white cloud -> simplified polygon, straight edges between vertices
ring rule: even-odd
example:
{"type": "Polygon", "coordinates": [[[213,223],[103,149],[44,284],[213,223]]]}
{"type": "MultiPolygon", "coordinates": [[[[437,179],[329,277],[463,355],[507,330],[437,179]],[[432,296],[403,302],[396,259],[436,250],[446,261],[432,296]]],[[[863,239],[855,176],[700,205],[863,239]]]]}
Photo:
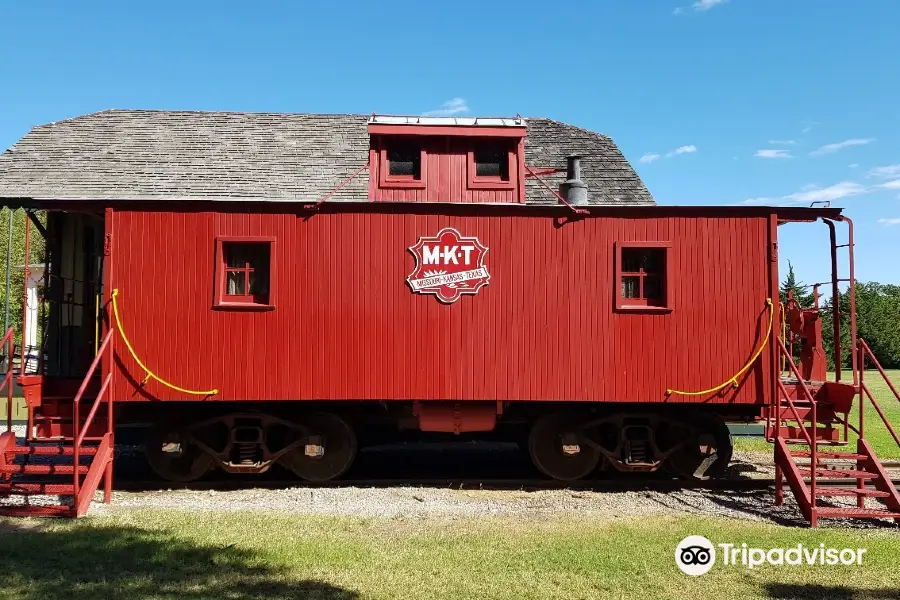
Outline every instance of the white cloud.
{"type": "Polygon", "coordinates": [[[692,8],[696,11],[706,11],[711,9],[719,5],[724,4],[728,0],[697,0],[692,4],[692,8]]]}
{"type": "Polygon", "coordinates": [[[440,108],[428,111],[423,113],[424,116],[450,116],[469,112],[469,108],[465,99],[457,97],[449,100],[443,103],[440,108]]]}
{"type": "Polygon", "coordinates": [[[853,163],[848,165],[848,168],[852,169],[856,169],[860,166],[859,165],[858,163],[853,163]]]}
{"type": "Polygon", "coordinates": [[[808,120],[801,121],[802,128],[801,133],[805,134],[810,132],[816,125],[820,124],[820,122],[808,120]]]}
{"type": "Polygon", "coordinates": [[[879,185],[875,187],[892,190],[900,190],[900,179],[895,180],[891,181],[879,185]]]}
{"type": "Polygon", "coordinates": [[[844,181],[824,188],[811,185],[804,186],[801,191],[779,197],[765,197],[746,199],[743,204],[773,204],[777,203],[808,204],[815,202],[835,201],[844,198],[866,194],[875,191],[873,187],[868,187],[855,182],[844,181]]]}
{"type": "Polygon", "coordinates": [[[875,138],[854,138],[839,142],[825,145],[818,148],[810,153],[810,156],[819,156],[836,152],[844,148],[862,145],[866,145],[875,141],[875,138]]]}
{"type": "Polygon", "coordinates": [[[783,200],[799,203],[806,203],[837,200],[846,197],[854,196],[867,193],[869,190],[867,187],[854,182],[841,182],[825,188],[810,189],[785,196],[783,200]]]}
{"type": "Polygon", "coordinates": [[[697,147],[693,145],[683,145],[665,154],[667,159],[678,155],[694,153],[698,151],[697,147]]]}
{"type": "Polygon", "coordinates": [[[795,145],[798,143],[794,140],[773,140],[775,139],[767,141],[771,145],[795,145]]]}
{"type": "Polygon", "coordinates": [[[665,158],[668,159],[679,155],[695,153],[698,152],[698,148],[694,145],[683,145],[673,150],[666,152],[664,156],[656,152],[649,152],[644,154],[638,161],[642,163],[649,164],[661,158],[665,158]]]}
{"type": "Polygon", "coordinates": [[[874,177],[886,179],[900,176],[900,164],[896,164],[894,165],[890,165],[875,167],[868,172],[867,177],[874,177]]]}
{"type": "Polygon", "coordinates": [[[880,218],[877,222],[885,224],[887,226],[900,225],[900,218],[880,218]]]}
{"type": "Polygon", "coordinates": [[[782,149],[761,149],[756,151],[755,156],[760,158],[775,159],[793,158],[793,156],[788,150],[782,149]]]}
{"type": "MultiPolygon", "coordinates": [[[[729,0],[696,0],[691,4],[689,8],[696,12],[704,12],[727,2],[729,0]]],[[[688,7],[677,7],[673,11],[673,15],[681,15],[685,13],[688,7]]]]}

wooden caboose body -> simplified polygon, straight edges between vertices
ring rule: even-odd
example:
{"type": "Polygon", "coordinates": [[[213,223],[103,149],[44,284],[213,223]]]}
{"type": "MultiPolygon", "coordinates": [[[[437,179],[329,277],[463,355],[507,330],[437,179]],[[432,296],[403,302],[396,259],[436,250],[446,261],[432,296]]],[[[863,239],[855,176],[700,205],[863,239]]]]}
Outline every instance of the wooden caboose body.
{"type": "MultiPolygon", "coordinates": [[[[344,203],[323,207],[311,214],[298,207],[273,207],[263,212],[193,210],[183,213],[123,207],[107,214],[113,287],[119,290],[119,310],[130,340],[143,362],[181,387],[219,391],[206,401],[379,401],[514,402],[547,401],[645,403],[682,402],[685,398],[667,396],[666,389],[702,389],[733,376],[763,339],[771,313],[766,300],[776,295],[770,254],[776,213],[770,209],[624,208],[590,207],[590,215],[577,219],[564,207],[344,203]],[[417,265],[410,246],[449,227],[484,244],[488,285],[449,304],[412,291],[406,279],[417,265]],[[269,289],[264,303],[228,303],[221,246],[246,242],[270,246],[269,289]],[[623,296],[622,253],[656,250],[663,256],[657,273],[662,293],[656,305],[631,304],[623,296]]],[[[739,387],[691,400],[760,408],[771,396],[771,355],[757,361],[739,387]]],[[[115,377],[111,390],[117,401],[184,400],[184,395],[153,380],[141,386],[141,368],[126,351],[118,368],[132,377],[115,377]]]]}
{"type": "MultiPolygon", "coordinates": [[[[445,435],[490,434],[525,440],[537,468],[556,479],[582,479],[602,464],[624,471],[652,471],[665,467],[686,478],[722,475],[732,455],[726,420],[763,420],[782,436],[782,396],[829,404],[819,415],[848,415],[855,387],[825,383],[819,317],[807,314],[808,345],[795,381],[782,382],[781,312],[778,299],[778,224],[824,220],[833,232],[842,212],[831,208],[658,206],[609,137],[545,119],[499,119],[110,111],[36,129],[0,161],[0,194],[8,204],[47,211],[46,225],[32,219],[46,241],[48,266],[41,342],[19,376],[29,401],[29,431],[34,440],[73,440],[76,456],[92,438],[110,484],[114,423],[150,423],[146,444],[149,463],[165,479],[192,480],[217,467],[229,472],[263,473],[278,462],[306,480],[332,479],[347,471],[360,445],[391,430],[445,435]]],[[[103,471],[85,472],[84,485],[98,485],[103,471]]]]}

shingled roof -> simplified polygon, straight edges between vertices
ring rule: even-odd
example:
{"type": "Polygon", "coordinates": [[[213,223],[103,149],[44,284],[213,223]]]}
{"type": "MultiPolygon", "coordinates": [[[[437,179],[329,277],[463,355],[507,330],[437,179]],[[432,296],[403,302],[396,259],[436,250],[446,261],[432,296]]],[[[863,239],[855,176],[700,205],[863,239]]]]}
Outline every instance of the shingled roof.
{"type": "MultiPolygon", "coordinates": [[[[109,110],[35,127],[0,157],[0,199],[27,199],[281,201],[316,202],[367,161],[369,142],[365,115],[294,114],[134,110],[109,110]]],[[[591,203],[620,205],[653,204],[654,199],[610,137],[545,118],[527,118],[526,161],[530,166],[565,168],[565,157],[573,152],[583,155],[583,178],[589,186],[591,203]]],[[[335,194],[330,200],[366,200],[368,192],[367,171],[335,194]]],[[[526,195],[528,203],[556,202],[537,181],[528,180],[526,195]]],[[[554,188],[565,176],[558,174],[546,178],[554,188]]]]}

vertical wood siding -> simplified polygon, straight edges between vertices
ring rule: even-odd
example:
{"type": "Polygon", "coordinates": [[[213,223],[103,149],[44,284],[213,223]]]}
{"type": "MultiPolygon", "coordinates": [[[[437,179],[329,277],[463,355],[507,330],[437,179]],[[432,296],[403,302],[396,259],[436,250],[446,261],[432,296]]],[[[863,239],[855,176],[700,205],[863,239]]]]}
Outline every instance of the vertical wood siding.
{"type": "MultiPolygon", "coordinates": [[[[160,376],[186,388],[221,390],[214,400],[329,399],[576,400],[647,402],[766,402],[772,357],[767,351],[738,387],[705,398],[665,397],[665,389],[700,390],[727,380],[745,363],[762,340],[768,320],[764,305],[769,292],[766,217],[591,218],[556,227],[552,218],[516,215],[496,216],[355,212],[348,211],[302,218],[294,214],[184,213],[121,211],[114,212],[114,275],[124,327],[140,357],[160,376]],[[444,306],[434,296],[413,294],[405,281],[415,262],[407,247],[449,225],[489,247],[485,262],[492,279],[478,294],[444,306]],[[274,236],[277,240],[276,309],[260,312],[213,310],[214,241],[216,236],[274,236]],[[669,282],[674,310],[664,315],[614,312],[613,248],[616,241],[669,241],[675,279],[669,282]]],[[[124,376],[115,377],[116,399],[188,399],[152,381],[137,390],[144,375],[119,343],[118,357],[124,376]]]]}
{"type": "MultiPolygon", "coordinates": [[[[486,189],[469,189],[467,174],[468,162],[467,151],[473,148],[473,140],[468,138],[434,137],[417,138],[417,143],[421,143],[426,151],[425,187],[420,189],[379,187],[379,174],[382,167],[378,151],[374,149],[370,152],[370,199],[376,201],[432,202],[438,201],[468,203],[511,203],[520,202],[520,193],[519,160],[514,161],[509,180],[517,184],[511,189],[500,190],[486,189]]],[[[524,145],[514,145],[516,153],[524,151],[524,145]]]]}

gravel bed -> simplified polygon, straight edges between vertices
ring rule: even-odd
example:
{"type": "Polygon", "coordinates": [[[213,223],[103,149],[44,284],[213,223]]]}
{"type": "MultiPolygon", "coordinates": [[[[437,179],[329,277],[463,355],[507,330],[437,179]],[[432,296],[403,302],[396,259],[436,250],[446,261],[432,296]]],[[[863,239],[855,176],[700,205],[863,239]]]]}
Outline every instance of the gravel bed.
{"type": "MultiPolygon", "coordinates": [[[[750,491],[703,490],[602,492],[575,490],[510,491],[506,490],[463,490],[427,487],[406,486],[385,488],[344,487],[340,488],[294,488],[273,490],[207,491],[172,490],[134,493],[115,492],[112,506],[96,505],[92,514],[100,515],[113,511],[137,509],[157,509],[199,511],[272,511],[291,514],[373,518],[448,518],[452,519],[503,516],[521,519],[542,519],[552,516],[582,515],[594,519],[617,519],[692,515],[767,522],[788,526],[807,526],[789,492],[785,493],[785,505],[776,508],[772,490],[750,491]]],[[[837,521],[836,526],[860,528],[892,526],[889,522],[837,521]]]]}
{"type": "MultiPolygon", "coordinates": [[[[399,518],[464,518],[502,516],[526,519],[541,519],[556,515],[583,515],[587,518],[612,519],[695,515],[767,522],[788,526],[807,526],[789,490],[785,490],[785,504],[779,508],[774,505],[774,492],[770,489],[746,491],[687,489],[672,491],[599,491],[567,489],[537,490],[492,490],[458,489],[409,485],[394,487],[346,487],[324,488],[251,489],[232,491],[201,491],[169,490],[115,493],[112,506],[98,506],[94,513],[142,508],[200,511],[273,511],[303,515],[399,518]]],[[[760,453],[736,453],[728,478],[773,480],[774,472],[771,455],[760,453]]],[[[893,526],[889,521],[823,521],[824,526],[863,528],[893,526]]],[[[873,500],[871,508],[884,508],[873,500]]]]}
{"type": "Polygon", "coordinates": [[[457,517],[512,516],[541,518],[553,513],[566,514],[577,513],[595,517],[615,518],[678,513],[714,515],[746,518],[759,511],[761,520],[771,507],[770,493],[753,494],[686,490],[673,493],[643,492],[600,492],[577,490],[512,491],[508,490],[463,490],[415,486],[379,488],[348,487],[334,488],[292,488],[272,490],[206,491],[173,490],[133,493],[115,493],[113,510],[124,508],[155,508],[224,511],[261,510],[317,515],[367,517],[457,517]]]}
{"type": "Polygon", "coordinates": [[[773,480],[775,471],[772,453],[734,451],[732,461],[725,476],[729,478],[754,479],[766,479],[773,480]]]}

